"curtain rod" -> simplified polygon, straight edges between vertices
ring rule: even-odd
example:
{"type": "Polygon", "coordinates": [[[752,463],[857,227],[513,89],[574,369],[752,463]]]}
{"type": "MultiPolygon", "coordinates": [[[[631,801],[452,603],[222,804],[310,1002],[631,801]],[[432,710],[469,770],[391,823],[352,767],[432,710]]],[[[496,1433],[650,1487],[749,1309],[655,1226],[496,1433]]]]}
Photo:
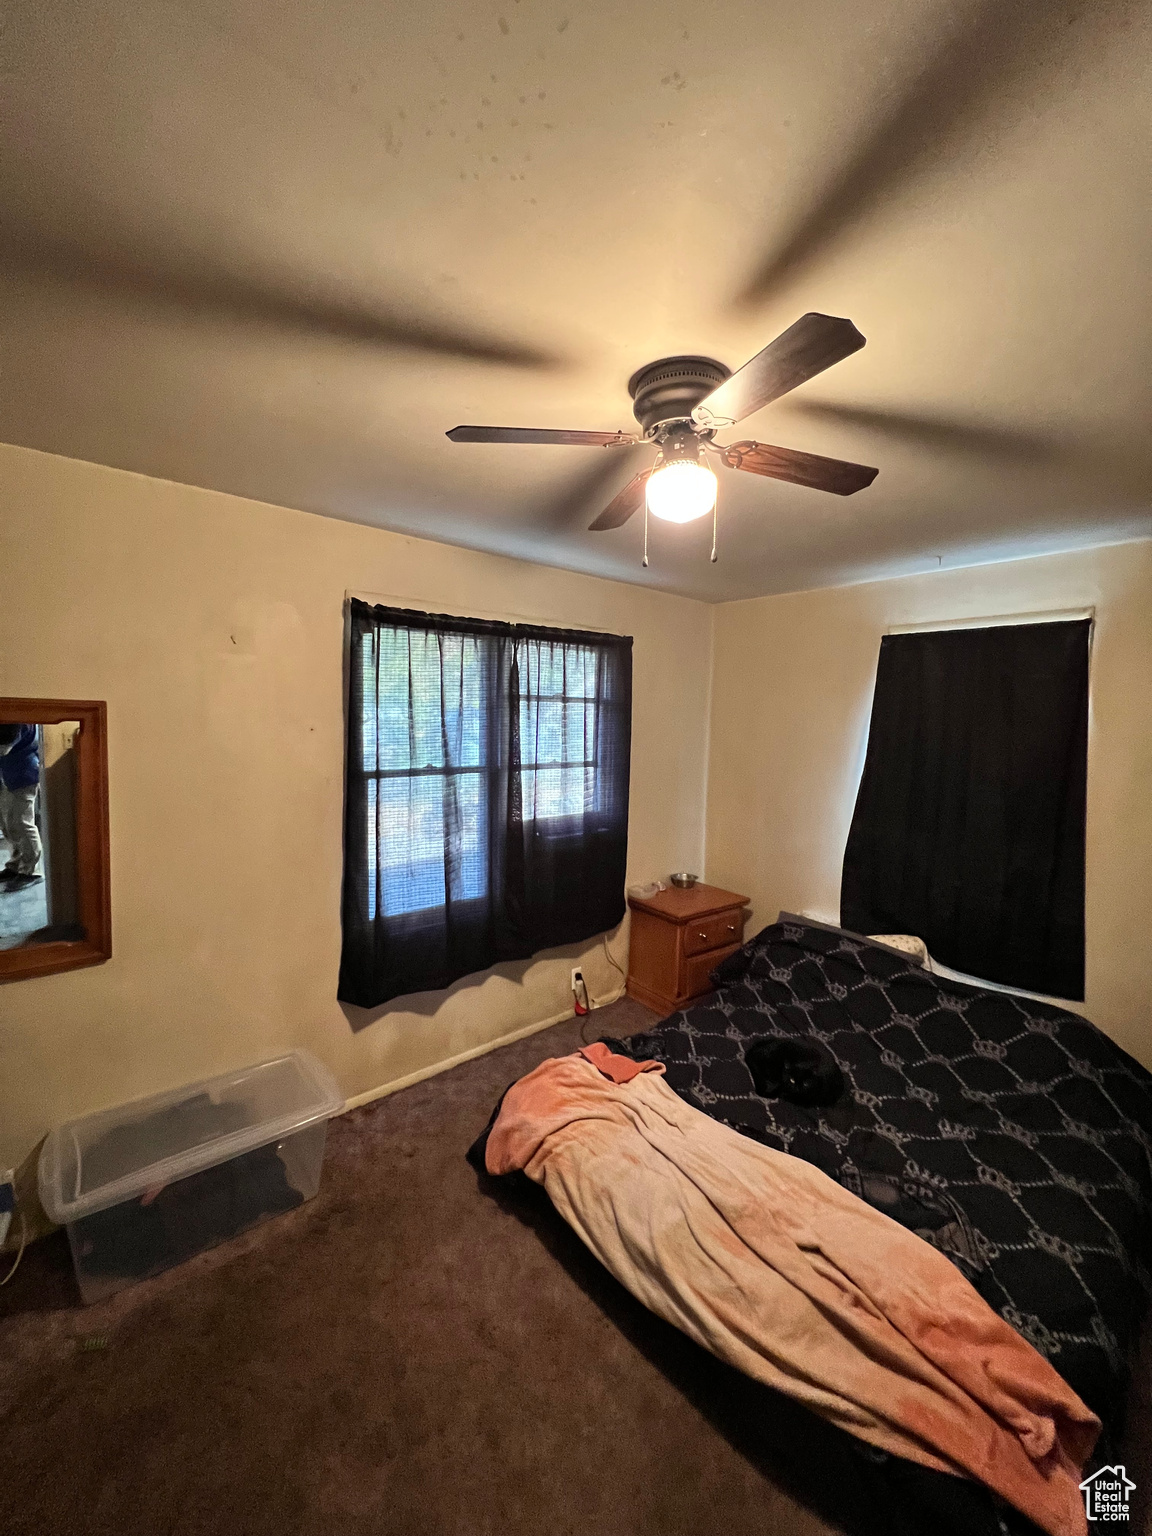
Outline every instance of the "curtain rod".
{"type": "Polygon", "coordinates": [[[1001,626],[1095,620],[1095,606],[1074,609],[1016,613],[1001,615],[956,619],[935,620],[887,626],[885,633],[890,635],[1001,626]]]}
{"type": "Polygon", "coordinates": [[[345,589],[345,600],[355,599],[372,604],[444,615],[464,619],[476,619],[510,623],[522,623],[559,629],[579,629],[588,632],[615,636],[616,632],[580,619],[572,622],[558,621],[555,615],[544,616],[504,611],[499,612],[471,606],[465,608],[433,599],[417,598],[409,595],[377,593],[358,589],[345,589]]]}

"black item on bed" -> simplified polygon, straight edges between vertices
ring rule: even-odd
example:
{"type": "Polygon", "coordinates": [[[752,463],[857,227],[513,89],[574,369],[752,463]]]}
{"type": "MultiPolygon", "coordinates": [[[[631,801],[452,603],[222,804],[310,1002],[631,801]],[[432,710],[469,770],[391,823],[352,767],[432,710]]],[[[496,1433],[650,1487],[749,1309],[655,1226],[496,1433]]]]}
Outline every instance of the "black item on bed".
{"type": "Polygon", "coordinates": [[[750,1044],[744,1054],[757,1093],[764,1097],[783,1097],[796,1104],[807,1106],[831,1106],[842,1095],[844,1086],[843,1074],[831,1054],[813,1041],[762,1039],[750,1044]]]}
{"type": "Polygon", "coordinates": [[[669,1085],[689,1103],[767,1144],[806,1159],[937,1246],[960,1267],[994,1309],[1042,1353],[1105,1423],[1094,1463],[1113,1454],[1122,1425],[1129,1369],[1147,1303],[1152,1252],[1152,1075],[1086,1020],[1049,1004],[951,981],[926,972],[911,958],[851,934],[795,919],[767,927],[717,969],[721,988],[647,1032],[610,1045],[625,1055],[664,1062],[669,1085]],[[812,1109],[758,1095],[744,1055],[750,1041],[766,1037],[817,1042],[836,1059],[848,1091],[830,1108],[812,1109]]]}

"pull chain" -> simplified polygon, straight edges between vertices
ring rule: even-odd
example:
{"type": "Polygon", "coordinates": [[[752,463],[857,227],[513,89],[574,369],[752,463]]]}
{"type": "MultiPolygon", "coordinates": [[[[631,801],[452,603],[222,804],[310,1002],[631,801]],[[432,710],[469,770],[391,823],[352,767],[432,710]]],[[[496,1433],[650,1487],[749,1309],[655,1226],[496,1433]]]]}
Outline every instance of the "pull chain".
{"type": "Polygon", "coordinates": [[[644,520],[644,549],[642,565],[646,568],[649,566],[648,551],[648,513],[647,500],[645,497],[644,520]]]}
{"type": "Polygon", "coordinates": [[[713,540],[710,560],[715,564],[717,560],[717,526],[718,504],[718,497],[713,506],[713,540]]]}

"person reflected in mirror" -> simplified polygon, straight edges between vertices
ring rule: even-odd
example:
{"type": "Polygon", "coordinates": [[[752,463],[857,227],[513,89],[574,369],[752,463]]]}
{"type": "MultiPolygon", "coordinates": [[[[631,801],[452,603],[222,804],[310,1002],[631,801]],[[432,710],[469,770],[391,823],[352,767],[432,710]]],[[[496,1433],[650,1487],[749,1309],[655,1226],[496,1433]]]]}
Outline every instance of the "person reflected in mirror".
{"type": "Polygon", "coordinates": [[[20,889],[43,879],[40,869],[42,846],[36,819],[36,800],[40,777],[39,733],[35,724],[0,724],[0,832],[7,841],[10,849],[8,861],[0,871],[0,891],[20,889]]]}

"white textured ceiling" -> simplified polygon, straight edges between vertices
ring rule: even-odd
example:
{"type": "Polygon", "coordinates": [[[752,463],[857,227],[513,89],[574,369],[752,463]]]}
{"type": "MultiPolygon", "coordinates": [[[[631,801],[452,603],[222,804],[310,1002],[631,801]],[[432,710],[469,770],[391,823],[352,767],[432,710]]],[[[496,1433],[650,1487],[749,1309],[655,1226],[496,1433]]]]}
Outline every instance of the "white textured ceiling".
{"type": "Polygon", "coordinates": [[[1152,534],[1152,0],[720,0],[409,0],[399,5],[356,0],[6,0],[3,25],[0,438],[158,476],[718,600],[1152,534]],[[730,472],[721,481],[720,563],[707,562],[710,528],[653,526],[651,569],[640,570],[641,517],[611,534],[585,528],[636,467],[608,450],[451,445],[442,434],[456,422],[631,429],[626,380],[638,366],[670,352],[706,353],[736,367],[807,309],[850,317],[869,339],[865,349],[729,432],[879,465],[874,486],[846,499],[730,472]]]}

